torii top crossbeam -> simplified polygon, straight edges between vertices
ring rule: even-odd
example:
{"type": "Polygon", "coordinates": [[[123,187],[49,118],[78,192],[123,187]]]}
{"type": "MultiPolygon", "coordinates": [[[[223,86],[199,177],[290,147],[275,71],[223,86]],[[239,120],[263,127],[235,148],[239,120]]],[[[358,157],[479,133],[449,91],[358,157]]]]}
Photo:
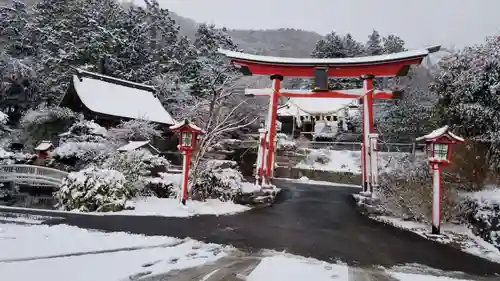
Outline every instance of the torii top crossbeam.
{"type": "Polygon", "coordinates": [[[361,75],[370,74],[379,77],[405,76],[409,69],[410,65],[420,64],[423,59],[429,54],[440,50],[440,45],[427,48],[384,55],[348,58],[296,58],[278,57],[255,55],[221,49],[220,48],[219,52],[229,58],[235,66],[239,67],[243,74],[248,75],[268,75],[279,74],[283,76],[294,77],[313,77],[315,74],[315,68],[322,67],[328,68],[328,76],[343,77],[360,77],[361,75]]]}

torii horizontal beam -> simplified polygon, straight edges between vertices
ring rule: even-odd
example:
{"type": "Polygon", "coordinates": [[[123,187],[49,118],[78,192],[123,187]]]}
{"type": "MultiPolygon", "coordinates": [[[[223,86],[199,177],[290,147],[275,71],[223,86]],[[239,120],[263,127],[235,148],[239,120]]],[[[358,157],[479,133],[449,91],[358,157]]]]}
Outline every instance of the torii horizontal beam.
{"type": "Polygon", "coordinates": [[[406,76],[410,66],[420,64],[423,59],[431,53],[436,52],[440,50],[440,46],[434,46],[432,47],[384,55],[347,58],[296,58],[278,57],[255,55],[221,49],[220,48],[219,52],[229,58],[234,65],[240,68],[241,72],[246,75],[272,75],[277,74],[290,77],[315,77],[315,68],[328,68],[327,75],[331,77],[359,77],[366,74],[370,74],[379,77],[383,77],[406,76]]]}
{"type": "MultiPolygon", "coordinates": [[[[308,98],[349,98],[356,99],[360,98],[365,94],[363,89],[341,90],[333,90],[317,92],[309,90],[284,89],[280,89],[279,96],[285,97],[308,98]]],[[[373,98],[378,99],[399,99],[402,97],[403,91],[386,91],[374,90],[373,98]]],[[[273,89],[269,88],[265,88],[261,89],[245,89],[245,95],[250,96],[269,96],[273,93],[273,89]]]]}

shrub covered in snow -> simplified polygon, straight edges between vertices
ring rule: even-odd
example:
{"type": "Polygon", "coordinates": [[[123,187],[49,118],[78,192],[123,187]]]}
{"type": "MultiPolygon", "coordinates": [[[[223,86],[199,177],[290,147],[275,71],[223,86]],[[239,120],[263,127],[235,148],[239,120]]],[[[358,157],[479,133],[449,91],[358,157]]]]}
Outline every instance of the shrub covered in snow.
{"type": "Polygon", "coordinates": [[[78,120],[71,125],[67,132],[60,134],[60,144],[51,154],[54,160],[49,165],[60,168],[61,163],[72,166],[72,170],[82,169],[91,164],[99,165],[107,156],[115,150],[116,145],[106,139],[106,129],[92,121],[82,120],[78,120]]]}
{"type": "Polygon", "coordinates": [[[148,182],[148,177],[150,177],[153,168],[162,167],[168,168],[169,163],[164,157],[151,154],[149,151],[140,149],[126,152],[115,152],[104,162],[103,167],[109,169],[117,170],[123,173],[131,189],[131,191],[134,195],[143,190],[148,182]]]}
{"type": "Polygon", "coordinates": [[[0,148],[0,165],[19,164],[28,164],[28,163],[36,158],[36,155],[32,154],[17,152],[11,152],[7,151],[2,148],[0,148]]]}
{"type": "Polygon", "coordinates": [[[200,168],[201,171],[192,186],[191,191],[192,198],[195,200],[218,199],[222,201],[230,201],[234,199],[235,195],[242,191],[243,183],[243,176],[237,169],[237,163],[233,161],[221,160],[209,160],[203,164],[200,168]]]}
{"type": "Polygon", "coordinates": [[[150,140],[154,137],[161,136],[161,131],[157,130],[156,126],[154,123],[144,120],[137,119],[119,123],[117,127],[109,129],[108,134],[110,138],[119,142],[136,141],[141,141],[150,140]]]}
{"type": "Polygon", "coordinates": [[[54,159],[60,161],[68,161],[68,159],[75,169],[83,168],[92,163],[96,164],[100,162],[110,153],[114,150],[112,146],[109,145],[109,143],[89,142],[67,142],[62,144],[54,150],[51,154],[54,159]]]}
{"type": "Polygon", "coordinates": [[[64,143],[65,142],[106,142],[107,130],[98,124],[93,121],[83,120],[79,120],[74,123],[70,127],[67,132],[60,134],[60,142],[64,143]]]}
{"type": "Polygon", "coordinates": [[[127,186],[125,176],[121,173],[114,170],[103,169],[91,167],[81,171],[71,173],[64,179],[60,189],[54,194],[58,202],[58,207],[65,210],[76,210],[86,212],[98,211],[96,212],[118,211],[123,210],[127,199],[131,198],[131,194],[130,190],[127,186]]]}
{"type": "Polygon", "coordinates": [[[467,194],[462,202],[462,205],[465,216],[464,217],[464,222],[470,225],[474,234],[479,236],[486,241],[492,244],[500,250],[500,188],[493,186],[488,186],[485,190],[467,194]]]}
{"type": "Polygon", "coordinates": [[[63,132],[76,120],[82,119],[81,115],[67,108],[52,106],[50,107],[41,107],[37,109],[31,109],[25,114],[21,120],[21,125],[24,131],[24,138],[26,142],[34,144],[44,140],[51,140],[60,133],[63,132]]]}
{"type": "MultiPolygon", "coordinates": [[[[407,219],[428,222],[431,220],[432,205],[432,178],[427,162],[421,162],[413,163],[409,155],[402,159],[398,166],[385,173],[380,176],[379,187],[376,191],[376,195],[380,200],[384,209],[388,214],[407,219]]],[[[458,194],[453,185],[443,181],[442,196],[442,219],[445,221],[454,220],[460,213],[458,194]]]]}
{"type": "Polygon", "coordinates": [[[285,139],[278,139],[277,148],[279,150],[289,152],[295,152],[298,150],[298,146],[297,145],[294,141],[290,141],[285,139]]]}
{"type": "Polygon", "coordinates": [[[171,174],[163,173],[159,173],[158,177],[149,177],[145,179],[146,184],[144,194],[150,194],[155,196],[159,198],[169,198],[176,197],[177,193],[180,189],[179,185],[175,182],[171,174]]]}
{"type": "Polygon", "coordinates": [[[308,150],[308,154],[305,161],[308,164],[312,165],[315,163],[323,164],[323,165],[328,163],[333,160],[330,158],[330,154],[328,150],[322,149],[318,150],[308,150]]]}

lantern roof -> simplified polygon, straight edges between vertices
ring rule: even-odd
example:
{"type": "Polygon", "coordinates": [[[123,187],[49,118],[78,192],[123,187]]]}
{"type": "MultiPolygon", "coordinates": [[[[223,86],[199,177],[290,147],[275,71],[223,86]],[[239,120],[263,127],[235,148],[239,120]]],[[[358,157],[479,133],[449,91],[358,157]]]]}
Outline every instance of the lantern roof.
{"type": "Polygon", "coordinates": [[[449,131],[449,126],[445,126],[443,127],[435,130],[428,134],[423,136],[416,139],[416,141],[420,141],[424,140],[427,142],[432,142],[442,138],[446,138],[452,142],[464,142],[464,139],[456,135],[449,131]]]}
{"type": "Polygon", "coordinates": [[[175,124],[169,127],[171,131],[187,131],[194,132],[202,134],[204,134],[204,131],[199,127],[190,122],[189,120],[185,119],[182,121],[178,122],[175,124]]]}

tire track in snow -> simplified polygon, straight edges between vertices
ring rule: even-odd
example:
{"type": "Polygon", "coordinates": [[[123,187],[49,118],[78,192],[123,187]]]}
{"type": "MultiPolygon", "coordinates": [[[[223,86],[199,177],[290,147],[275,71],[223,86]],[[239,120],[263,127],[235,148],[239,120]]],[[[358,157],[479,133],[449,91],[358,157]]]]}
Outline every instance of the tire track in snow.
{"type": "Polygon", "coordinates": [[[191,239],[184,239],[171,243],[166,243],[154,245],[145,246],[129,247],[101,250],[94,251],[78,252],[63,254],[30,257],[10,259],[0,259],[0,263],[5,263],[20,262],[37,260],[70,257],[89,255],[102,254],[118,252],[131,251],[141,250],[145,249],[162,248],[169,248],[178,246],[185,243],[191,239]]]}

